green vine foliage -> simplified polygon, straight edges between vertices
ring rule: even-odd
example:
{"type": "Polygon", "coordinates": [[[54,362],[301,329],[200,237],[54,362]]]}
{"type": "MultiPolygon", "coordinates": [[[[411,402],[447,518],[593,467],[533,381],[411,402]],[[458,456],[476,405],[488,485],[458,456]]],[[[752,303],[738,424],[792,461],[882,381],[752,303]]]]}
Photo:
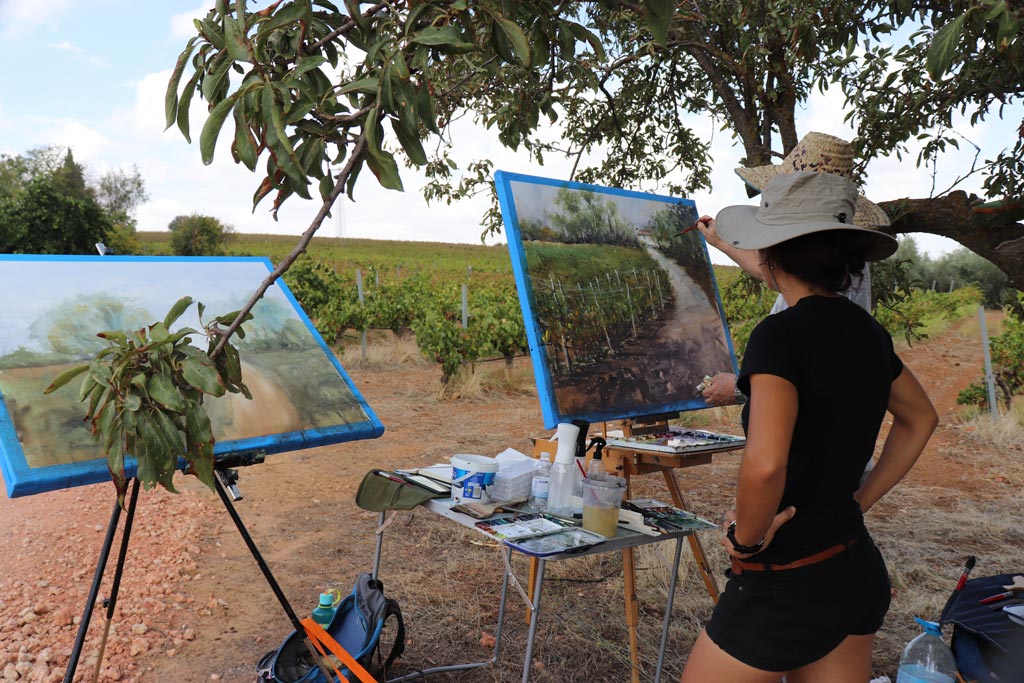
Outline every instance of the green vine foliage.
{"type": "MultiPolygon", "coordinates": [[[[1009,314],[1005,319],[1002,333],[990,338],[990,352],[993,376],[1005,410],[1009,410],[1013,397],[1024,393],[1024,319],[1015,313],[1021,309],[1011,306],[1007,306],[1009,314]]],[[[975,405],[988,408],[988,400],[984,377],[979,382],[971,385],[959,393],[957,402],[962,405],[975,405]]],[[[1019,295],[1016,304],[1018,308],[1024,303],[1024,296],[1019,295]]]]}
{"type": "MultiPolygon", "coordinates": [[[[213,358],[211,353],[219,338],[221,326],[234,320],[238,312],[219,316],[206,323],[202,332],[186,327],[171,332],[171,327],[193,303],[192,297],[184,297],[173,305],[164,320],[140,329],[98,333],[108,344],[90,363],[69,369],[59,374],[44,391],[49,394],[83,374],[78,397],[88,405],[85,418],[104,452],[119,501],[123,504],[128,481],[125,474],[125,456],[133,456],[137,462],[137,477],[147,491],[158,485],[175,492],[172,478],[181,457],[187,462],[186,470],[213,490],[215,436],[204,403],[206,396],[220,397],[228,393],[240,393],[247,398],[252,397],[241,376],[241,366],[237,349],[229,343],[213,358]],[[194,335],[204,334],[210,343],[206,352],[190,344],[194,335]]],[[[198,302],[201,325],[205,306],[198,302]]],[[[244,330],[240,328],[235,332],[244,339],[244,330]]]]}

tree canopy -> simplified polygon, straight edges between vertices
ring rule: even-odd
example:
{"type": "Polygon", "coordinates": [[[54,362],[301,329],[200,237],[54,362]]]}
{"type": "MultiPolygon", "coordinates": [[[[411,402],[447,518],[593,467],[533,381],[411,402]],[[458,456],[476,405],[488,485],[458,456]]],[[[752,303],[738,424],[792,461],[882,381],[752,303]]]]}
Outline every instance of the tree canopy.
{"type": "Polygon", "coordinates": [[[18,156],[0,155],[0,248],[9,253],[94,253],[96,243],[101,241],[119,253],[128,254],[138,252],[134,212],[140,204],[148,200],[144,182],[136,168],[130,174],[113,168],[93,182],[84,167],[74,160],[71,150],[55,146],[34,148],[18,156]]]}
{"type": "MultiPolygon", "coordinates": [[[[795,113],[814,88],[839,87],[847,97],[863,163],[880,154],[902,151],[914,136],[928,135],[925,162],[959,140],[951,129],[954,113],[964,112],[977,122],[1021,101],[1022,8],[1018,0],[863,0],[745,0],[538,2],[531,0],[436,0],[378,3],[347,0],[341,8],[325,0],[279,0],[260,10],[222,0],[197,25],[176,65],[165,96],[167,121],[191,140],[188,113],[196,96],[206,101],[210,111],[198,140],[203,161],[210,163],[219,138],[228,138],[233,159],[254,171],[265,157],[254,204],[271,194],[275,210],[292,195],[319,196],[324,205],[291,256],[282,261],[270,280],[289,267],[343,192],[352,196],[364,165],[386,188],[401,189],[400,164],[422,166],[431,180],[426,197],[449,200],[490,188],[491,162],[483,158],[459,169],[446,152],[455,145],[450,124],[470,116],[511,149],[525,149],[539,162],[552,153],[575,159],[574,179],[636,189],[687,192],[707,185],[712,160],[706,145],[686,124],[693,114],[712,118],[739,140],[749,167],[767,163],[791,150],[800,136],[795,113]],[[910,34],[889,46],[895,30],[910,34]],[[222,134],[230,117],[234,133],[222,134]]],[[[996,263],[1018,288],[1024,288],[1024,261],[1011,253],[1023,234],[1019,196],[1024,195],[1024,151],[1019,137],[992,161],[979,164],[992,200],[1010,199],[997,205],[956,192],[938,197],[896,199],[882,205],[894,218],[894,232],[926,231],[949,236],[996,263]]],[[[497,210],[484,219],[497,226],[497,210]]]]}

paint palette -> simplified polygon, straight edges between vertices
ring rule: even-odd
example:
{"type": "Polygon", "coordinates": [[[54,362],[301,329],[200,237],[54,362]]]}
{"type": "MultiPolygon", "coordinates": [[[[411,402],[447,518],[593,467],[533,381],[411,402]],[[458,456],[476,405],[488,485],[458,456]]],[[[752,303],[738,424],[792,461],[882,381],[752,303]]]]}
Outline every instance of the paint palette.
{"type": "Polygon", "coordinates": [[[745,444],[745,437],[722,434],[709,431],[674,427],[670,427],[668,431],[632,436],[608,436],[607,441],[608,447],[625,448],[641,451],[652,451],[677,454],[691,454],[727,451],[741,449],[745,444]]]}

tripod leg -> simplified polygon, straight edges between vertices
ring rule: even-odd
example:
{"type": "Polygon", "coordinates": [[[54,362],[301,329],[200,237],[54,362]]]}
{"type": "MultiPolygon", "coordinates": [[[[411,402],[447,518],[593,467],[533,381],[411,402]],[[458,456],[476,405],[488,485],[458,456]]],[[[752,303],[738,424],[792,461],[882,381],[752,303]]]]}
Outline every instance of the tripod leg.
{"type": "Polygon", "coordinates": [[[75,673],[88,629],[92,612],[94,608],[117,526],[119,521],[121,509],[120,505],[115,502],[108,525],[106,534],[97,563],[92,584],[87,599],[86,604],[75,641],[73,645],[63,683],[71,683],[75,673]]]}
{"type": "Polygon", "coordinates": [[[115,612],[120,583],[123,573],[124,565],[135,513],[140,483],[136,477],[133,482],[130,500],[125,519],[120,548],[113,578],[110,595],[107,601],[106,617],[97,659],[92,678],[93,683],[98,681],[113,616],[115,612]]]}
{"type": "MultiPolygon", "coordinates": [[[[258,549],[233,505],[219,477],[214,477],[214,481],[217,492],[246,545],[250,551],[274,594],[297,633],[306,633],[304,628],[258,549]]],[[[332,676],[326,668],[322,658],[307,635],[303,640],[310,655],[318,665],[327,682],[333,680],[332,676]]]]}

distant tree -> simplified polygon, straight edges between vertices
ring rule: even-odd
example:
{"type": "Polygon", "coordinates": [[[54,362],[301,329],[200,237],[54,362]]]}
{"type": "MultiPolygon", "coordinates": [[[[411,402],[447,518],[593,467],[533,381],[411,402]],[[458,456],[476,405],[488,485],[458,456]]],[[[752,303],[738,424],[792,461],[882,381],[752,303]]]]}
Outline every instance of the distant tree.
{"type": "Polygon", "coordinates": [[[73,154],[70,148],[66,150],[62,165],[50,173],[54,186],[61,194],[74,199],[90,199],[95,200],[94,194],[86,183],[84,167],[80,164],[74,161],[73,154]]]}
{"type": "Polygon", "coordinates": [[[936,281],[944,292],[951,285],[957,288],[971,284],[976,285],[982,292],[984,305],[991,308],[996,307],[1007,301],[1012,294],[1008,286],[1008,278],[1002,271],[989,261],[966,249],[960,248],[944,255],[934,262],[932,270],[932,281],[936,281]]]}
{"type": "Polygon", "coordinates": [[[905,269],[908,281],[920,287],[930,287],[932,283],[932,265],[928,256],[921,253],[914,238],[910,236],[900,236],[897,251],[887,260],[902,262],[905,269]]]}
{"type": "Polygon", "coordinates": [[[102,241],[112,226],[107,216],[91,196],[76,198],[65,193],[51,176],[39,176],[30,180],[21,194],[14,198],[0,199],[0,251],[7,253],[83,254],[94,252],[96,242],[102,241]]]}
{"type": "Polygon", "coordinates": [[[106,235],[104,243],[118,254],[136,254],[142,249],[137,237],[136,222],[134,216],[135,210],[149,199],[143,179],[137,168],[133,164],[131,172],[125,172],[119,169],[113,169],[103,174],[93,188],[97,201],[107,213],[112,223],[112,228],[106,235]]]}
{"type": "Polygon", "coordinates": [[[178,216],[171,221],[168,227],[171,233],[171,247],[175,254],[186,256],[210,255],[223,255],[224,247],[229,240],[233,232],[232,228],[222,223],[217,218],[195,214],[188,216],[178,216]]]}
{"type": "Polygon", "coordinates": [[[102,175],[94,188],[96,200],[113,219],[121,216],[128,217],[132,215],[139,206],[149,200],[144,181],[137,167],[133,164],[131,172],[126,172],[119,169],[112,169],[102,175]]]}

